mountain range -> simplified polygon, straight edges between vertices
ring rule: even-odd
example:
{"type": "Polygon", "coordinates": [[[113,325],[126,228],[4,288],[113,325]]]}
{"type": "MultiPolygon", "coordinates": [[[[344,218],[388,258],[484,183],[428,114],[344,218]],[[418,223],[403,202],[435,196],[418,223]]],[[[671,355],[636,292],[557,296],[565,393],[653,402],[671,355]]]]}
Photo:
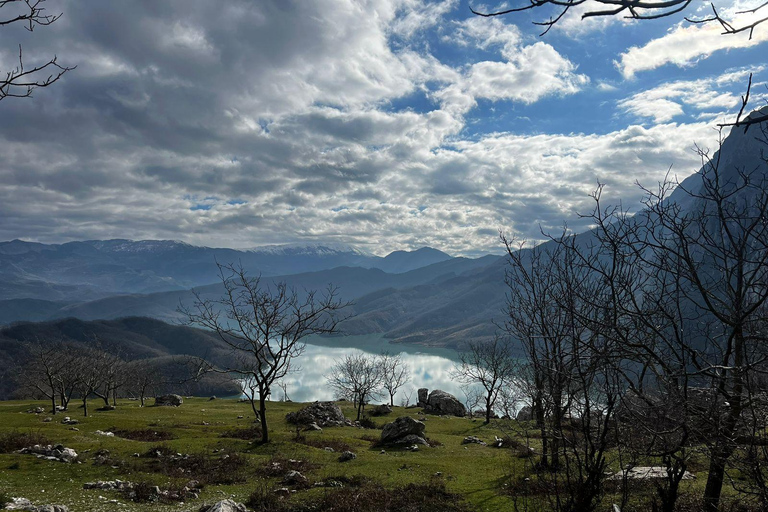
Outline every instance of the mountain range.
{"type": "MultiPolygon", "coordinates": [[[[458,348],[466,341],[489,339],[498,331],[494,321],[502,320],[506,290],[504,257],[455,258],[429,247],[410,252],[396,252],[382,258],[368,255],[351,247],[323,245],[305,247],[281,246],[242,251],[196,247],[178,242],[109,240],[49,245],[17,241],[0,243],[0,324],[23,320],[37,321],[68,317],[90,320],[142,316],[174,322],[179,319],[178,306],[193,301],[192,286],[205,298],[219,298],[222,291],[214,262],[240,262],[255,275],[260,273],[265,282],[283,281],[299,289],[321,289],[332,283],[339,288],[342,298],[353,301],[353,317],[342,325],[347,334],[382,333],[393,342],[406,342],[458,348]]],[[[765,145],[758,136],[760,131],[754,127],[750,133],[734,129],[714,157],[719,159],[724,179],[741,172],[767,168],[762,156],[765,145]]],[[[684,210],[700,207],[685,190],[695,193],[702,187],[701,172],[689,176],[668,200],[677,202],[684,210]]],[[[576,237],[582,244],[594,238],[594,232],[585,232],[576,237]]]]}

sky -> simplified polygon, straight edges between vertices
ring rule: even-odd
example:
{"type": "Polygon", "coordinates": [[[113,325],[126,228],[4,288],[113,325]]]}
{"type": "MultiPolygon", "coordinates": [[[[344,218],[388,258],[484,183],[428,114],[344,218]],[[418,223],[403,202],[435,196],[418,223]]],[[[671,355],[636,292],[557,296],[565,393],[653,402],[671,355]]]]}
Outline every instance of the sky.
{"type": "MultiPolygon", "coordinates": [[[[716,124],[736,116],[750,71],[754,74],[751,106],[761,107],[768,97],[768,26],[758,27],[754,34],[723,35],[716,24],[691,25],[682,16],[705,16],[710,2],[693,2],[685,13],[653,21],[632,21],[617,17],[580,19],[589,3],[570,12],[545,36],[534,23],[557,13],[545,9],[493,18],[473,16],[466,0],[275,0],[210,2],[201,0],[110,2],[47,0],[47,12],[64,14],[54,24],[28,32],[19,24],[0,27],[0,72],[14,67],[21,43],[27,67],[56,55],[60,64],[78,67],[31,98],[0,100],[0,240],[20,239],[50,243],[90,239],[173,239],[204,246],[244,248],[273,244],[323,242],[349,244],[374,254],[430,246],[458,256],[500,253],[499,231],[521,240],[541,240],[544,233],[587,230],[592,190],[604,183],[604,201],[637,211],[643,196],[641,186],[652,187],[668,175],[682,180],[702,165],[696,147],[714,152],[719,136],[716,124]]],[[[745,0],[728,0],[717,7],[725,17],[754,5],[745,0]]],[[[511,5],[476,2],[471,7],[491,10],[511,5]]]]}

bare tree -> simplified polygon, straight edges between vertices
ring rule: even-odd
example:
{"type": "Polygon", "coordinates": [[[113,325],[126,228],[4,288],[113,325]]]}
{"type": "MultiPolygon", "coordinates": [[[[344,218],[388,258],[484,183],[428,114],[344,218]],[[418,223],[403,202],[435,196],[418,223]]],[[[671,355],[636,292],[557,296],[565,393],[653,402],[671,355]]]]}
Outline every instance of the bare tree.
{"type": "Polygon", "coordinates": [[[357,408],[357,420],[361,419],[366,403],[373,398],[377,396],[382,384],[383,374],[383,369],[380,361],[377,357],[360,352],[346,355],[332,366],[326,377],[331,387],[339,394],[343,396],[351,396],[357,408]]]}
{"type": "Polygon", "coordinates": [[[321,297],[314,291],[307,292],[303,297],[284,283],[269,285],[262,283],[260,277],[252,278],[241,265],[229,264],[218,264],[220,278],[225,290],[224,296],[217,300],[204,299],[195,292],[196,300],[192,308],[179,307],[189,323],[213,330],[232,350],[234,361],[232,365],[218,371],[234,373],[252,382],[259,401],[258,414],[262,427],[262,442],[269,442],[266,412],[266,402],[274,383],[288,374],[295,358],[302,354],[305,347],[303,340],[307,335],[335,333],[343,318],[342,313],[348,303],[339,300],[337,288],[329,287],[321,297]]]}
{"type": "MultiPolygon", "coordinates": [[[[8,71],[0,72],[0,100],[10,97],[29,97],[35,89],[49,86],[57,81],[67,72],[75,68],[60,65],[55,56],[43,64],[25,67],[23,59],[22,46],[19,44],[18,57],[18,66],[8,71]]],[[[45,0],[0,0],[0,27],[16,24],[23,25],[30,33],[38,26],[48,26],[60,18],[62,14],[46,14],[42,5],[45,0]]]]}
{"type": "Polygon", "coordinates": [[[126,380],[125,363],[118,348],[112,348],[108,351],[104,349],[100,361],[102,378],[101,385],[94,390],[93,394],[104,401],[104,408],[109,409],[116,406],[117,390],[124,385],[126,380]],[[112,400],[112,405],[110,405],[110,397],[112,400]]]}
{"type": "Polygon", "coordinates": [[[485,423],[488,424],[493,415],[493,410],[502,389],[511,384],[515,360],[512,358],[509,341],[497,335],[492,341],[482,342],[471,342],[467,344],[466,350],[459,354],[460,362],[455,365],[451,374],[460,382],[467,384],[478,383],[485,391],[484,397],[485,409],[485,423]]]}
{"type": "Polygon", "coordinates": [[[156,361],[149,359],[141,359],[127,362],[124,369],[126,376],[126,385],[129,392],[138,395],[141,407],[144,407],[147,395],[155,395],[157,389],[163,382],[163,376],[156,361]]]}
{"type": "Polygon", "coordinates": [[[51,401],[51,413],[55,415],[57,411],[57,405],[56,401],[60,393],[60,378],[63,371],[68,362],[63,358],[60,344],[45,344],[39,341],[27,344],[27,350],[30,355],[28,361],[20,369],[21,381],[26,388],[31,390],[35,394],[39,394],[51,401]]]}
{"type": "Polygon", "coordinates": [[[407,363],[405,363],[400,355],[392,355],[387,352],[383,352],[380,356],[379,361],[382,373],[382,388],[388,393],[390,400],[390,406],[394,406],[394,398],[400,388],[407,384],[411,378],[410,369],[407,363]]]}

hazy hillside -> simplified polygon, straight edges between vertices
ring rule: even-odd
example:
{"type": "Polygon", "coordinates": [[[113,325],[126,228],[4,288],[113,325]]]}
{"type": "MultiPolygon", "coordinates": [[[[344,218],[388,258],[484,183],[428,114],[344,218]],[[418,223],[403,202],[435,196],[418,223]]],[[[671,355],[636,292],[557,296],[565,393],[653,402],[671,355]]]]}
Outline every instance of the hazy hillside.
{"type": "Polygon", "coordinates": [[[253,273],[267,276],[286,275],[324,270],[342,266],[380,269],[390,273],[400,273],[451,259],[449,255],[433,249],[425,248],[409,252],[399,251],[382,258],[366,254],[350,246],[317,245],[264,247],[246,251],[229,249],[198,247],[175,241],[163,241],[97,240],[51,245],[14,240],[9,242],[0,242],[0,299],[27,298],[61,301],[78,301],[91,300],[117,294],[146,293],[187,289],[218,282],[216,261],[224,263],[239,262],[253,273]]]}
{"type": "MultiPolygon", "coordinates": [[[[224,364],[230,356],[230,350],[217,336],[210,332],[185,326],[171,325],[154,319],[133,317],[114,320],[86,321],[70,318],[49,322],[32,323],[28,322],[20,323],[0,329],[0,394],[0,399],[5,398],[17,387],[13,377],[16,373],[16,365],[22,364],[28,358],[25,343],[40,343],[69,342],[92,346],[98,343],[101,347],[117,353],[126,360],[150,358],[157,361],[158,365],[166,367],[179,363],[173,356],[190,355],[203,357],[218,364],[224,364]]],[[[213,381],[220,390],[212,393],[236,392],[232,385],[214,377],[213,381]]]]}
{"type": "MultiPolygon", "coordinates": [[[[306,290],[324,290],[331,284],[338,288],[339,295],[345,300],[356,300],[360,297],[381,289],[399,289],[433,281],[447,280],[493,263],[500,259],[496,256],[488,256],[476,259],[452,258],[414,270],[397,274],[387,273],[381,270],[355,267],[340,267],[328,270],[275,277],[261,277],[265,285],[282,281],[302,292],[306,290]]],[[[15,301],[0,301],[0,323],[8,323],[18,320],[44,320],[56,318],[73,317],[89,320],[118,318],[129,316],[145,316],[172,322],[179,320],[177,310],[180,304],[191,305],[194,299],[192,293],[186,289],[159,293],[118,295],[91,301],[63,304],[50,301],[33,300],[15,301]]],[[[196,292],[207,298],[218,298],[223,290],[219,284],[197,287],[196,292]]]]}

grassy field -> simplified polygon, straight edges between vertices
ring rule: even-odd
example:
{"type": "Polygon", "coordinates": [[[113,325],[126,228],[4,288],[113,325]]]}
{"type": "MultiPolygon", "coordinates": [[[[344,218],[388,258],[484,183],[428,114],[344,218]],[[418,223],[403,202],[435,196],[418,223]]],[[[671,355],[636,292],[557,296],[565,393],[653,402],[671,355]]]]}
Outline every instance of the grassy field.
{"type": "MultiPolygon", "coordinates": [[[[447,490],[461,495],[471,511],[512,511],[512,498],[502,489],[523,474],[525,461],[516,450],[492,448],[475,444],[462,445],[464,437],[472,434],[488,442],[509,432],[513,422],[494,421],[489,426],[476,419],[426,416],[426,435],[435,446],[422,448],[415,452],[374,446],[380,430],[349,427],[326,428],[321,432],[305,432],[303,442],[297,441],[295,429],[284,421],[286,413],[299,409],[304,404],[275,402],[269,404],[268,413],[272,442],[265,445],[229,436],[253,426],[253,415],[249,404],[227,399],[188,398],[180,408],[140,407],[136,401],[121,401],[113,411],[94,411],[86,419],[76,407],[64,414],[59,413],[49,422],[43,421],[49,414],[33,414],[25,412],[32,407],[50,405],[44,402],[22,401],[0,402],[0,438],[10,432],[43,436],[53,443],[60,443],[78,452],[81,463],[69,464],[12,453],[0,454],[0,493],[27,498],[38,504],[65,504],[73,511],[147,510],[149,505],[133,503],[116,491],[84,490],[83,484],[90,481],[119,479],[165,486],[181,486],[190,479],[209,479],[198,499],[184,503],[159,503],[150,505],[154,510],[196,510],[199,505],[228,497],[243,502],[257,489],[271,493],[273,488],[283,487],[282,478],[286,468],[295,467],[308,477],[310,482],[367,477],[390,489],[412,483],[425,483],[436,477],[445,482],[447,490]],[[184,474],[169,472],[145,454],[159,445],[170,451],[201,456],[184,474]],[[131,432],[151,436],[156,432],[173,439],[140,441],[95,434],[96,430],[131,432]],[[206,467],[208,460],[218,460],[226,452],[240,465],[206,467]],[[358,455],[354,461],[338,462],[338,450],[348,447],[358,455]],[[80,420],[76,431],[59,422],[66,414],[80,420]],[[98,463],[94,455],[105,448],[110,454],[98,463]],[[269,471],[273,462],[281,463],[282,471],[269,471]],[[337,447],[334,453],[324,450],[325,446],[337,447]],[[290,463],[287,459],[302,461],[290,463]]],[[[373,420],[380,426],[402,415],[422,418],[421,409],[395,407],[393,413],[373,420]]],[[[290,494],[289,501],[315,500],[329,489],[308,487],[290,494]]],[[[341,404],[346,417],[354,417],[351,405],[341,404]]]]}

